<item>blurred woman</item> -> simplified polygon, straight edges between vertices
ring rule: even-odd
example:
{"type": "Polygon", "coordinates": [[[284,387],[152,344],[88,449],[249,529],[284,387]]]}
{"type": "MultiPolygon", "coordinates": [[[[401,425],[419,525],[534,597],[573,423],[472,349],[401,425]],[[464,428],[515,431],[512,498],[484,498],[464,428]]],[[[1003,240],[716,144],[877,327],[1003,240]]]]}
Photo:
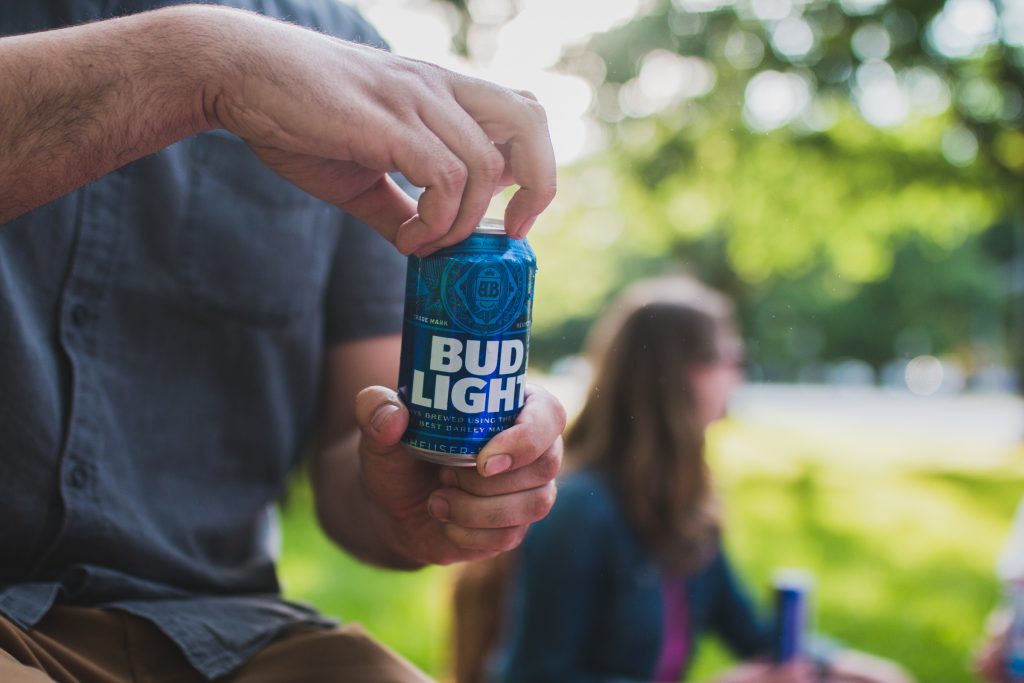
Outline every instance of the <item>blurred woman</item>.
{"type": "MultiPolygon", "coordinates": [[[[728,300],[691,279],[673,278],[642,282],[627,290],[593,330],[589,347],[597,372],[579,417],[565,436],[568,475],[560,485],[558,501],[549,517],[534,526],[516,554],[467,570],[455,593],[459,683],[495,680],[507,683],[664,682],[681,680],[695,656],[698,639],[705,633],[716,633],[737,657],[748,661],[721,680],[733,683],[789,683],[815,680],[817,672],[805,660],[783,668],[753,661],[771,651],[772,630],[761,620],[723,550],[721,512],[704,455],[704,430],[725,413],[728,397],[741,381],[742,348],[728,300]],[[480,615],[493,614],[495,602],[483,597],[495,584],[508,586],[500,626],[480,615]],[[501,641],[488,655],[490,675],[480,677],[482,642],[492,637],[501,641]]],[[[906,682],[898,667],[864,659],[882,672],[845,680],[906,682]]]]}

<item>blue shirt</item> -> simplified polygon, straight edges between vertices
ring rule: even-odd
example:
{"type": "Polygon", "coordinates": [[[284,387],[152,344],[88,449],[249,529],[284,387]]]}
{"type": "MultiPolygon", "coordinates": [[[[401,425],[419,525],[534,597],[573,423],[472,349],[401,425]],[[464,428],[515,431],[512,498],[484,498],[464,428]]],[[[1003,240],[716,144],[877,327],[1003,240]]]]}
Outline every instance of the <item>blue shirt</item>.
{"type": "MultiPolygon", "coordinates": [[[[508,600],[507,625],[496,659],[497,679],[505,683],[646,683],[654,678],[665,630],[662,572],[624,516],[606,481],[594,471],[576,472],[560,485],[558,500],[549,516],[532,527],[518,552],[518,562],[508,600]]],[[[772,633],[771,626],[758,615],[750,598],[733,571],[723,550],[707,567],[682,579],[689,638],[688,662],[692,661],[699,636],[710,631],[719,635],[734,654],[746,658],[771,651],[772,633]]]]}
{"type": "MultiPolygon", "coordinates": [[[[281,600],[274,567],[274,503],[314,430],[326,348],[337,342],[394,333],[400,329],[405,262],[398,252],[364,225],[286,183],[260,164],[242,141],[220,130],[192,137],[131,164],[0,227],[0,579],[0,613],[26,629],[38,622],[55,601],[121,609],[147,618],[175,640],[198,671],[211,678],[231,672],[277,634],[301,622],[325,623],[313,610],[281,600]]],[[[42,30],[174,3],[137,0],[39,0],[0,4],[0,36],[42,30]]],[[[228,3],[306,24],[336,36],[381,45],[380,37],[352,10],[332,0],[240,0],[228,3]]]]}

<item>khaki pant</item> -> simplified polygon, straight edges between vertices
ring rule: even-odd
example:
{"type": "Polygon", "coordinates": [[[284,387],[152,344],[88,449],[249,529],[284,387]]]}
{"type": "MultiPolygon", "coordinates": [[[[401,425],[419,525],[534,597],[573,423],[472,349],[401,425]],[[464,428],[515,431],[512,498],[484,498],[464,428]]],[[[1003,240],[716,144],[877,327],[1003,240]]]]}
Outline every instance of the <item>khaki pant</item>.
{"type": "MultiPolygon", "coordinates": [[[[192,668],[176,645],[148,621],[122,612],[90,608],[56,606],[32,631],[26,632],[0,616],[0,683],[205,683],[206,679],[192,668]]],[[[299,627],[272,642],[237,671],[218,680],[227,683],[428,683],[429,679],[396,654],[374,641],[357,625],[331,629],[299,627]]]]}

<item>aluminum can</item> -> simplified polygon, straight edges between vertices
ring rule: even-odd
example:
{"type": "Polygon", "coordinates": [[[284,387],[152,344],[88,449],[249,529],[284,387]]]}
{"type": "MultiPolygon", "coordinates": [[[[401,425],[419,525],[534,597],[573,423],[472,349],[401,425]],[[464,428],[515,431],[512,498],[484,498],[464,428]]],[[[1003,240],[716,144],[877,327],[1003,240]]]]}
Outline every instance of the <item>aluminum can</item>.
{"type": "Polygon", "coordinates": [[[1018,579],[1011,582],[1008,587],[1010,612],[1010,622],[1007,635],[1005,653],[1006,672],[1008,679],[1014,683],[1024,682],[1024,579],[1018,579]]]}
{"type": "Polygon", "coordinates": [[[419,458],[446,465],[475,466],[478,453],[492,436],[512,425],[524,401],[536,264],[536,259],[527,241],[508,238],[501,221],[486,218],[467,239],[424,258],[409,256],[398,393],[409,410],[410,422],[402,440],[419,458]]]}
{"type": "Polygon", "coordinates": [[[781,664],[790,662],[799,658],[804,650],[804,642],[807,624],[808,605],[811,582],[810,576],[802,570],[784,569],[776,572],[773,581],[775,609],[775,626],[773,654],[774,661],[781,664]]]}

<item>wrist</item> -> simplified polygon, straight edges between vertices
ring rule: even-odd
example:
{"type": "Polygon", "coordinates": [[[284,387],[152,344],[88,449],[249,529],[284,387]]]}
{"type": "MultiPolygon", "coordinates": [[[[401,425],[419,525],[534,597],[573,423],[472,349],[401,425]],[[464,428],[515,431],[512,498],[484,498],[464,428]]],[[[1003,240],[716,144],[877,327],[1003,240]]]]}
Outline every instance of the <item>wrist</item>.
{"type": "Polygon", "coordinates": [[[168,9],[168,22],[188,38],[175,42],[180,50],[189,55],[196,66],[191,85],[193,116],[202,122],[204,129],[224,129],[248,140],[271,141],[281,133],[273,115],[269,110],[281,104],[280,91],[283,83],[288,83],[287,62],[292,58],[287,42],[288,25],[247,10],[207,5],[188,5],[168,9]]]}
{"type": "Polygon", "coordinates": [[[235,37],[239,17],[251,14],[241,10],[205,5],[182,5],[150,13],[157,24],[153,29],[159,32],[159,43],[166,46],[171,55],[161,54],[155,57],[163,63],[154,65],[154,73],[166,72],[168,63],[182,66],[173,70],[172,85],[181,101],[187,104],[186,115],[192,134],[224,127],[217,116],[218,104],[232,83],[238,81],[238,65],[240,61],[241,41],[235,37]]]}
{"type": "Polygon", "coordinates": [[[334,543],[352,555],[365,562],[388,569],[411,570],[420,568],[426,564],[410,555],[400,519],[389,513],[373,494],[363,475],[362,458],[357,449],[359,437],[357,433],[348,438],[341,439],[321,451],[316,459],[313,470],[313,482],[318,520],[323,530],[334,543]]]}

